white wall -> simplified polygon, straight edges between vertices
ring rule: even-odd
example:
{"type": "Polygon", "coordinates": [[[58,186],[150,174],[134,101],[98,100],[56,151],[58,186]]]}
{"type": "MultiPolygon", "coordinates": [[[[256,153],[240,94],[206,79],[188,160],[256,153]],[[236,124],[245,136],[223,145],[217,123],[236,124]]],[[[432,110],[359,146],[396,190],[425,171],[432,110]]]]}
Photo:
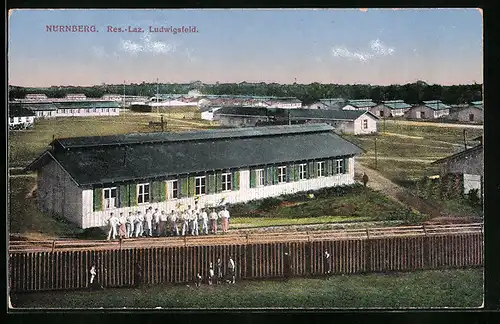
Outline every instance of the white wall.
{"type": "MultiPolygon", "coordinates": [[[[303,191],[309,191],[329,187],[345,185],[349,185],[354,183],[354,158],[349,158],[348,167],[348,173],[339,175],[304,180],[254,188],[250,188],[250,169],[242,169],[239,174],[240,182],[239,191],[230,191],[214,194],[209,194],[200,196],[198,205],[202,208],[207,205],[218,205],[223,197],[227,203],[236,203],[295,193],[303,191]]],[[[126,215],[131,211],[140,211],[144,213],[146,209],[150,207],[165,211],[176,210],[178,203],[186,207],[189,205],[194,206],[195,201],[194,197],[175,199],[157,203],[148,203],[133,207],[117,208],[97,212],[93,212],[93,190],[88,190],[84,190],[81,196],[83,202],[82,219],[83,217],[82,226],[84,228],[105,226],[111,212],[118,216],[121,211],[126,215]]]]}
{"type": "Polygon", "coordinates": [[[58,109],[57,113],[57,117],[76,117],[97,116],[118,116],[120,113],[120,108],[76,108],[74,109],[58,109]]]}
{"type": "Polygon", "coordinates": [[[34,112],[36,117],[41,118],[52,118],[57,116],[57,111],[53,110],[54,111],[42,111],[38,110],[40,111],[32,111],[34,112]]]}
{"type": "Polygon", "coordinates": [[[30,125],[34,123],[34,116],[24,116],[22,117],[9,117],[9,126],[17,125],[22,124],[30,124],[30,125]]]}
{"type": "Polygon", "coordinates": [[[357,118],[354,122],[354,134],[357,135],[369,134],[376,133],[377,131],[377,125],[378,123],[376,119],[371,116],[367,114],[366,114],[357,118]],[[363,120],[367,120],[368,124],[366,129],[363,126],[363,120]]]}
{"type": "Polygon", "coordinates": [[[68,219],[78,225],[82,226],[82,191],[63,169],[55,161],[51,161],[43,166],[37,177],[37,196],[39,206],[41,210],[50,214],[55,214],[68,219]]]}

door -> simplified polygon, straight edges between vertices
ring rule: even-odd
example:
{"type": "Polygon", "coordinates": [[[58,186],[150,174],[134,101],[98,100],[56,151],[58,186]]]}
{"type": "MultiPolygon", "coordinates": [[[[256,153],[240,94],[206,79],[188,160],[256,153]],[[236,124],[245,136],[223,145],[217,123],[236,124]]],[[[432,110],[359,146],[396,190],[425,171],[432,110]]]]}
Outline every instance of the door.
{"type": "Polygon", "coordinates": [[[474,189],[478,189],[478,196],[481,197],[481,175],[464,174],[464,193],[466,196],[469,192],[469,191],[474,189]]]}

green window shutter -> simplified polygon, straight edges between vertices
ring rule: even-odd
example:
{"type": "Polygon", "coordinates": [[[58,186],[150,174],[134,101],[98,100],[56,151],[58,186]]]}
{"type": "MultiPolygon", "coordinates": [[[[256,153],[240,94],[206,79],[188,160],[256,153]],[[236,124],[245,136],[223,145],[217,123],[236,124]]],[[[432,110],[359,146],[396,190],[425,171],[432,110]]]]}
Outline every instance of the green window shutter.
{"type": "Polygon", "coordinates": [[[349,158],[344,158],[343,161],[343,173],[346,174],[348,173],[349,163],[349,158]]]}
{"type": "Polygon", "coordinates": [[[232,182],[233,190],[239,190],[239,171],[233,171],[232,174],[232,182]]]}
{"type": "Polygon", "coordinates": [[[119,207],[128,207],[130,206],[129,193],[129,189],[128,185],[122,185],[118,187],[119,195],[119,207]]]}
{"type": "Polygon", "coordinates": [[[293,179],[294,181],[298,181],[299,179],[299,174],[300,168],[298,164],[294,165],[293,166],[294,174],[293,179]]]}
{"type": "Polygon", "coordinates": [[[309,162],[308,165],[308,171],[307,169],[308,174],[308,178],[311,179],[316,177],[316,167],[315,162],[309,162]]]}
{"type": "Polygon", "coordinates": [[[186,177],[181,177],[180,180],[180,196],[183,197],[187,197],[188,195],[188,178],[186,177]]]}
{"type": "Polygon", "coordinates": [[[188,195],[191,196],[195,196],[195,177],[193,176],[194,177],[189,177],[188,191],[188,195]]]}
{"type": "Polygon", "coordinates": [[[278,182],[278,167],[273,167],[273,184],[277,184],[278,182]]]}
{"type": "Polygon", "coordinates": [[[251,169],[250,172],[250,188],[255,188],[256,186],[256,171],[253,169],[251,169]]]}
{"type": "Polygon", "coordinates": [[[154,181],[150,181],[150,202],[156,202],[157,194],[157,183],[154,181]]]}
{"type": "Polygon", "coordinates": [[[216,191],[217,193],[222,191],[222,174],[221,172],[217,172],[216,175],[216,191]]]}
{"type": "Polygon", "coordinates": [[[93,193],[93,210],[96,211],[102,211],[103,209],[103,189],[101,188],[94,188],[93,193]]]}
{"type": "Polygon", "coordinates": [[[286,166],[286,182],[290,182],[293,181],[292,174],[291,175],[292,171],[292,168],[293,166],[289,164],[287,165],[286,166]]]}
{"type": "Polygon", "coordinates": [[[325,167],[326,167],[325,174],[327,176],[331,176],[333,173],[333,163],[331,159],[327,159],[329,160],[326,160],[325,167]]]}
{"type": "Polygon", "coordinates": [[[160,181],[159,184],[159,201],[162,202],[167,200],[166,189],[166,182],[164,181],[160,181]]]}
{"type": "Polygon", "coordinates": [[[208,174],[207,177],[207,190],[209,194],[211,194],[215,193],[216,189],[216,175],[214,174],[208,174]]]}
{"type": "Polygon", "coordinates": [[[129,185],[129,194],[130,206],[136,206],[138,205],[137,196],[137,185],[134,183],[129,185]]]}
{"type": "Polygon", "coordinates": [[[265,171],[266,173],[266,185],[272,185],[273,183],[273,167],[267,167],[265,171]]]}

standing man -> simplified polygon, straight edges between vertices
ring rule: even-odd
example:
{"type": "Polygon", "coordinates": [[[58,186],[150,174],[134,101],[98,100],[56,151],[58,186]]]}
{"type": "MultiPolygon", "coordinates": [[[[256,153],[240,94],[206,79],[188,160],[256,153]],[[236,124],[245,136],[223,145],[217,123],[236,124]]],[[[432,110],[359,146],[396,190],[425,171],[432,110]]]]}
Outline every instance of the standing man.
{"type": "Polygon", "coordinates": [[[89,288],[92,289],[94,285],[94,281],[97,274],[95,265],[93,263],[92,265],[89,272],[90,272],[90,283],[89,288]]]}
{"type": "Polygon", "coordinates": [[[214,274],[213,264],[214,263],[210,262],[208,278],[208,284],[211,285],[212,285],[214,274]]]}
{"type": "Polygon", "coordinates": [[[170,226],[171,226],[172,234],[176,236],[179,236],[178,221],[178,214],[175,210],[171,210],[171,212],[169,216],[170,226]]]}
{"type": "Polygon", "coordinates": [[[126,226],[127,236],[128,238],[133,237],[134,231],[134,219],[135,219],[132,212],[129,212],[128,216],[126,219],[126,226]]]}
{"type": "Polygon", "coordinates": [[[126,225],[127,222],[125,217],[122,212],[121,214],[120,212],[119,221],[119,237],[122,238],[128,238],[127,234],[126,225]]]}
{"type": "Polygon", "coordinates": [[[199,234],[198,213],[200,212],[197,210],[197,206],[195,204],[195,208],[191,211],[191,234],[194,235],[198,236],[199,234]]]}
{"type": "Polygon", "coordinates": [[[208,215],[204,208],[203,208],[200,213],[199,216],[199,220],[201,221],[202,225],[202,233],[206,235],[208,234],[208,215]]]}
{"type": "Polygon", "coordinates": [[[157,235],[160,236],[166,236],[166,232],[168,217],[164,210],[162,210],[160,215],[159,218],[158,232],[157,235]]]}
{"type": "Polygon", "coordinates": [[[332,258],[328,251],[326,249],[324,252],[324,271],[325,275],[330,276],[332,272],[332,258]]]}
{"type": "Polygon", "coordinates": [[[222,225],[222,229],[223,233],[227,233],[228,228],[228,224],[229,212],[227,211],[225,205],[222,210],[219,213],[219,218],[221,218],[222,225]]]}
{"type": "Polygon", "coordinates": [[[218,257],[217,264],[217,284],[221,284],[222,280],[223,280],[222,263],[221,259],[219,258],[218,257]]]}
{"type": "Polygon", "coordinates": [[[364,187],[366,187],[369,180],[369,179],[366,173],[364,173],[362,179],[364,187]]]}
{"type": "Polygon", "coordinates": [[[187,231],[189,230],[189,216],[187,211],[183,211],[181,215],[182,223],[182,236],[185,236],[187,231]]]}
{"type": "Polygon", "coordinates": [[[107,239],[108,240],[112,239],[110,238],[116,239],[117,231],[117,226],[119,222],[119,218],[115,217],[113,213],[110,213],[110,218],[108,219],[109,231],[107,239]]]}
{"type": "Polygon", "coordinates": [[[213,234],[217,234],[217,223],[218,215],[215,210],[215,209],[212,208],[211,212],[210,212],[209,216],[211,223],[211,231],[213,234]]]}
{"type": "Polygon", "coordinates": [[[149,236],[150,238],[152,235],[152,222],[153,218],[152,211],[152,207],[149,207],[146,212],[145,216],[144,217],[144,223],[145,227],[144,229],[145,235],[149,236]]]}
{"type": "Polygon", "coordinates": [[[228,264],[229,276],[232,284],[235,284],[235,263],[231,256],[230,255],[228,264]]]}
{"type": "Polygon", "coordinates": [[[153,232],[155,236],[160,236],[159,231],[160,217],[160,213],[158,209],[159,208],[155,208],[153,215],[153,227],[152,225],[153,232]]]}
{"type": "Polygon", "coordinates": [[[142,237],[143,235],[143,228],[144,218],[140,211],[137,211],[137,213],[135,219],[135,237],[142,237]]]}

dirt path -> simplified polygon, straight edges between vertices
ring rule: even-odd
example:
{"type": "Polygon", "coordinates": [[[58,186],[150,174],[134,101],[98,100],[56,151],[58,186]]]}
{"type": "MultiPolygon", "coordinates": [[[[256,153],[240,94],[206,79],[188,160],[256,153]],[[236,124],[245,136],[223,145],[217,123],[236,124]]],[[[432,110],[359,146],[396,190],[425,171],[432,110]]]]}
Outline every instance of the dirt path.
{"type": "MultiPolygon", "coordinates": [[[[395,161],[410,162],[429,163],[430,163],[438,159],[438,158],[419,159],[411,158],[405,158],[391,157],[377,156],[377,160],[388,160],[395,161]]],[[[365,155],[363,156],[356,158],[360,160],[367,159],[374,159],[376,155],[365,155]]]]}
{"type": "Polygon", "coordinates": [[[366,173],[369,179],[367,186],[374,190],[383,192],[384,194],[403,205],[412,207],[422,213],[429,215],[433,218],[447,216],[442,214],[439,210],[438,207],[433,205],[421,198],[413,194],[407,189],[399,186],[383,176],[378,172],[374,170],[357,163],[355,167],[355,172],[361,174],[366,173]]]}
{"type": "Polygon", "coordinates": [[[483,129],[483,125],[476,125],[462,124],[448,123],[444,123],[425,121],[419,121],[397,120],[387,120],[384,122],[389,123],[396,123],[404,125],[426,126],[444,127],[461,128],[468,128],[483,129]]]}

